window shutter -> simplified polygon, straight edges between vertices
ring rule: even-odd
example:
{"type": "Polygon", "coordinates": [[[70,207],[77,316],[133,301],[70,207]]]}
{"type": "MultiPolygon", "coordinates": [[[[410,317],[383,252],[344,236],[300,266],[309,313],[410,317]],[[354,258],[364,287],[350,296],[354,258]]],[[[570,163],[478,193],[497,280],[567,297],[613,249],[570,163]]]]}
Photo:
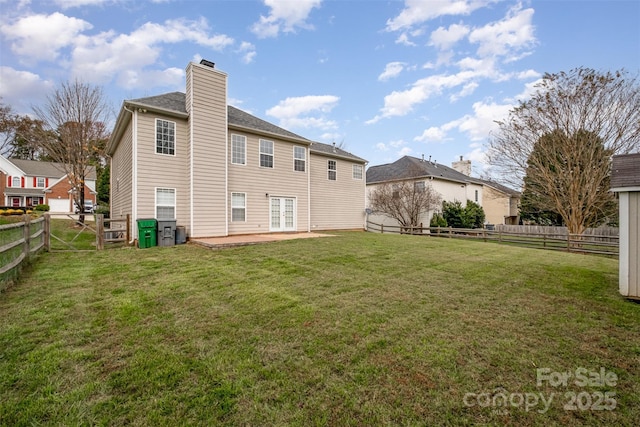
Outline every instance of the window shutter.
{"type": "Polygon", "coordinates": [[[12,178],[13,177],[9,176],[7,178],[7,187],[11,187],[12,185],[12,178]]]}
{"type": "Polygon", "coordinates": [[[33,186],[34,188],[37,187],[37,178],[35,177],[33,177],[33,186]]]}
{"type": "Polygon", "coordinates": [[[46,178],[45,181],[45,187],[49,187],[49,178],[46,178]]]}
{"type": "Polygon", "coordinates": [[[23,177],[21,177],[21,187],[24,188],[25,186],[25,178],[23,177]]]}

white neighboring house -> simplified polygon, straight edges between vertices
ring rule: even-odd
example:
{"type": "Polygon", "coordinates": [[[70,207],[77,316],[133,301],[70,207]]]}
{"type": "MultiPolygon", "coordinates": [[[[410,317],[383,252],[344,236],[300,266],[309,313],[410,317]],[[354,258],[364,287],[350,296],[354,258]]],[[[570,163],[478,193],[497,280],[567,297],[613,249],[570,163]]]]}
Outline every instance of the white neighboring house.
{"type": "MultiPolygon", "coordinates": [[[[8,207],[15,207],[30,208],[42,204],[50,205],[50,213],[69,213],[74,211],[74,191],[64,170],[63,165],[59,163],[17,159],[10,159],[0,155],[0,191],[3,197],[2,205],[8,207]]],[[[92,165],[89,169],[85,182],[85,200],[90,200],[96,205],[96,170],[92,165]]]]}
{"type": "MultiPolygon", "coordinates": [[[[484,208],[486,218],[485,223],[496,224],[517,224],[520,193],[502,185],[486,180],[471,177],[471,161],[461,158],[449,167],[432,161],[410,156],[405,156],[392,163],[372,166],[367,171],[367,207],[370,207],[369,198],[370,192],[382,184],[409,181],[416,183],[425,183],[417,185],[429,185],[440,194],[443,201],[453,202],[460,201],[464,206],[468,200],[474,201],[484,208]]],[[[369,214],[369,221],[384,225],[397,226],[397,221],[379,213],[369,214]]],[[[424,227],[428,227],[435,210],[424,214],[419,221],[424,227]]]]}
{"type": "MultiPolygon", "coordinates": [[[[369,194],[382,184],[409,181],[431,186],[441,196],[443,201],[460,201],[464,206],[468,199],[482,205],[483,185],[479,179],[473,178],[453,168],[427,160],[410,156],[405,156],[392,163],[372,166],[367,171],[366,178],[367,194],[367,204],[369,208],[369,194]]],[[[368,219],[373,222],[384,225],[397,226],[397,221],[382,214],[373,212],[368,219]]],[[[420,222],[424,227],[428,227],[431,219],[435,211],[429,211],[422,215],[420,222]]],[[[453,165],[464,170],[468,164],[470,174],[470,162],[462,160],[462,164],[453,165]]]]}

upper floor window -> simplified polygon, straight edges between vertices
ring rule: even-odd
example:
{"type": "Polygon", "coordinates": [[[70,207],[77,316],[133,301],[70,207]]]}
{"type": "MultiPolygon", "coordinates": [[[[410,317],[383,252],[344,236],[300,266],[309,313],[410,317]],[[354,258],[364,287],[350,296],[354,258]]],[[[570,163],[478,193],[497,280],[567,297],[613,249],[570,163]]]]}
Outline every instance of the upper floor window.
{"type": "Polygon", "coordinates": [[[478,202],[479,197],[479,193],[478,190],[475,190],[475,202],[478,202]]]}
{"type": "Polygon", "coordinates": [[[337,178],[337,165],[336,161],[332,160],[328,160],[328,165],[327,163],[328,171],[328,180],[336,180],[337,178]]]}
{"type": "Polygon", "coordinates": [[[175,212],[176,202],[175,189],[173,188],[156,188],[156,219],[176,219],[175,212]]]}
{"type": "Polygon", "coordinates": [[[19,177],[13,177],[12,180],[12,187],[21,187],[21,178],[19,177]]]}
{"type": "Polygon", "coordinates": [[[156,153],[160,154],[175,155],[175,122],[165,121],[167,120],[156,119],[156,153]]]}
{"type": "Polygon", "coordinates": [[[414,191],[417,192],[424,192],[425,190],[425,182],[423,181],[419,181],[414,183],[414,191]]]}
{"type": "Polygon", "coordinates": [[[260,139],[260,166],[267,168],[274,168],[274,145],[273,141],[266,140],[260,139]]]}
{"type": "Polygon", "coordinates": [[[231,155],[233,164],[246,165],[246,137],[244,136],[232,134],[231,139],[231,155]]]}
{"type": "Polygon", "coordinates": [[[43,177],[38,177],[36,181],[36,186],[40,188],[45,187],[45,178],[43,177]]]}
{"type": "Polygon", "coordinates": [[[298,146],[294,146],[294,171],[298,171],[305,172],[306,166],[306,148],[298,146]]]}
{"type": "Polygon", "coordinates": [[[361,165],[356,164],[352,165],[352,175],[353,179],[362,180],[363,176],[363,166],[361,165]]]}

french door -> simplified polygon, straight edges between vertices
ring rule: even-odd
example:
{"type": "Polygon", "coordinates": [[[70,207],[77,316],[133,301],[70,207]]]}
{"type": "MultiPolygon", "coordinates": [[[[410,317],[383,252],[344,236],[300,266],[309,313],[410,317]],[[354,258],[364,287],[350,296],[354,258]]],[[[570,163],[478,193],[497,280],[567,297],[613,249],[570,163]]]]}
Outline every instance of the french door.
{"type": "Polygon", "coordinates": [[[296,216],[296,202],[295,198],[279,197],[270,197],[270,231],[275,232],[296,231],[296,226],[295,222],[296,216]]]}

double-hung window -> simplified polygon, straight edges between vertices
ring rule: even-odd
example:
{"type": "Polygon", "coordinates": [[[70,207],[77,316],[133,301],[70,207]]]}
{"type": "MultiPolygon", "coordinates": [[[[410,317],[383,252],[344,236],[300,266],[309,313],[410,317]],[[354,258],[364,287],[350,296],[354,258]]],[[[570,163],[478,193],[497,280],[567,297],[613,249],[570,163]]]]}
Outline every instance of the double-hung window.
{"type": "Polygon", "coordinates": [[[246,165],[246,137],[244,136],[232,134],[231,137],[231,150],[232,164],[246,165]]]}
{"type": "Polygon", "coordinates": [[[425,190],[425,182],[423,181],[418,181],[414,183],[414,191],[420,193],[424,192],[425,190]]]}
{"type": "Polygon", "coordinates": [[[259,140],[260,148],[260,166],[266,168],[274,168],[274,145],[273,141],[265,140],[261,139],[259,140]]]}
{"type": "Polygon", "coordinates": [[[45,187],[45,178],[43,177],[38,177],[36,182],[36,186],[39,188],[41,188],[45,187]]]}
{"type": "Polygon", "coordinates": [[[333,181],[337,180],[337,164],[335,160],[328,160],[327,166],[328,170],[328,180],[333,180],[333,181]]]}
{"type": "Polygon", "coordinates": [[[175,212],[176,202],[175,189],[173,188],[156,188],[156,219],[176,219],[175,212]]]}
{"type": "Polygon", "coordinates": [[[158,154],[175,155],[175,122],[168,121],[160,119],[156,119],[156,153],[158,154]]]}
{"type": "Polygon", "coordinates": [[[305,172],[306,166],[306,148],[298,146],[294,146],[294,171],[305,172]]]}
{"type": "Polygon", "coordinates": [[[12,180],[12,187],[21,187],[21,178],[19,177],[13,177],[12,180]]]}
{"type": "Polygon", "coordinates": [[[246,193],[231,193],[231,222],[246,222],[246,193]]]}
{"type": "Polygon", "coordinates": [[[352,178],[358,180],[362,180],[363,178],[363,166],[358,164],[354,164],[353,166],[352,164],[352,178]]]}

